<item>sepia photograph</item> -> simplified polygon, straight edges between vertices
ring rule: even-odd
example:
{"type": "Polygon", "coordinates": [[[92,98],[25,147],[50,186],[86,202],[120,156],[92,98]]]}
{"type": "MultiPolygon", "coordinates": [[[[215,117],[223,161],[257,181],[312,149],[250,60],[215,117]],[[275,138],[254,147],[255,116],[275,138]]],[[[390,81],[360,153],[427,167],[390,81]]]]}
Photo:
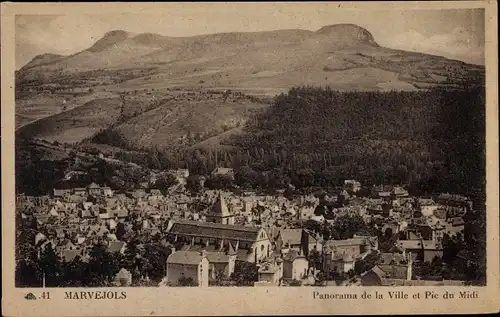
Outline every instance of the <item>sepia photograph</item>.
{"type": "Polygon", "coordinates": [[[461,287],[454,300],[479,299],[478,291],[466,290],[498,283],[487,279],[486,128],[486,91],[488,86],[486,60],[486,8],[388,8],[373,10],[343,9],[339,3],[267,3],[171,4],[156,12],[126,11],[59,12],[15,14],[12,18],[13,64],[13,186],[15,210],[12,214],[14,287],[31,289],[24,299],[50,299],[52,288],[68,288],[64,300],[126,300],[134,288],[157,288],[160,294],[177,290],[228,289],[309,289],[308,299],[360,300],[361,296],[348,292],[369,286],[390,290],[389,299],[406,298],[399,288],[418,285],[427,298],[424,287],[461,287]]]}

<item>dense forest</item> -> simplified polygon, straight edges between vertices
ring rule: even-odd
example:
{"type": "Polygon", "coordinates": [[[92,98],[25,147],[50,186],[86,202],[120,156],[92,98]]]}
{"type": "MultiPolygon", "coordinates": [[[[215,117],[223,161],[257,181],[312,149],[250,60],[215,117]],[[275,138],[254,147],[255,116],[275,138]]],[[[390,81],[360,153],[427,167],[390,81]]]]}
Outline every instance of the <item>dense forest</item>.
{"type": "Polygon", "coordinates": [[[435,90],[412,92],[339,92],[326,89],[305,87],[290,90],[289,94],[277,96],[273,106],[250,121],[243,134],[235,137],[232,143],[237,149],[227,163],[236,167],[247,164],[250,168],[259,172],[281,169],[290,177],[299,174],[306,178],[301,186],[329,182],[337,183],[344,178],[356,178],[367,184],[393,183],[417,185],[426,190],[435,191],[472,192],[481,190],[484,185],[485,128],[484,107],[484,91],[480,88],[453,91],[435,90]]]}

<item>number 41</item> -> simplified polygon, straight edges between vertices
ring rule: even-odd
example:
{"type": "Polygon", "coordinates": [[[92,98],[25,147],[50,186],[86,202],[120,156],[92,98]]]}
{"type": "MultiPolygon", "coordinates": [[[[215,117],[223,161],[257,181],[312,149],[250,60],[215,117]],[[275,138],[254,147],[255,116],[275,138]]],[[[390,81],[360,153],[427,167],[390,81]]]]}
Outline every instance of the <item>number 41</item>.
{"type": "Polygon", "coordinates": [[[50,299],[50,293],[48,292],[42,292],[41,297],[41,299],[50,299]]]}

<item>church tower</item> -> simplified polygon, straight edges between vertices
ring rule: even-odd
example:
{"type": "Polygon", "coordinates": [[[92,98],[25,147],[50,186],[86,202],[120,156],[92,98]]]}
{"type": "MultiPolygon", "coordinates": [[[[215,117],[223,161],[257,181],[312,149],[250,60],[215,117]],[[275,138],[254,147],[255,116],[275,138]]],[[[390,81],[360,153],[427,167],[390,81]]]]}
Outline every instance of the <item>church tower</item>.
{"type": "Polygon", "coordinates": [[[217,223],[223,224],[234,225],[235,221],[234,218],[234,214],[230,211],[221,192],[211,210],[207,216],[207,221],[217,223]]]}

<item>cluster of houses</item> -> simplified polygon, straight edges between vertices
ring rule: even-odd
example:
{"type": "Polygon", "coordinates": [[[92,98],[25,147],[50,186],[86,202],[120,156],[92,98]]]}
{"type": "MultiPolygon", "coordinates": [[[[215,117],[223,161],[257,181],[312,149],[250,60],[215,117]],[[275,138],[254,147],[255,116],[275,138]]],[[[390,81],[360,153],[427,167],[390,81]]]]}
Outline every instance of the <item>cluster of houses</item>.
{"type": "MultiPolygon", "coordinates": [[[[354,180],[345,181],[345,189],[336,195],[319,198],[313,195],[302,195],[290,200],[282,196],[262,196],[252,192],[236,195],[230,192],[206,190],[197,195],[188,195],[184,187],[189,174],[188,170],[179,170],[174,173],[179,183],[166,193],[155,189],[142,188],[123,193],[114,192],[111,188],[93,183],[84,188],[55,189],[50,196],[31,197],[23,195],[17,195],[17,208],[23,218],[32,217],[37,221],[39,232],[34,243],[41,251],[50,244],[65,261],[70,261],[76,257],[87,258],[89,250],[98,241],[106,243],[109,252],[123,254],[127,246],[127,239],[137,231],[146,231],[166,237],[171,253],[167,260],[164,284],[175,286],[187,279],[200,286],[208,286],[231,277],[240,262],[255,263],[258,273],[254,285],[287,285],[293,282],[308,285],[314,284],[319,271],[342,275],[353,271],[357,263],[373,253],[379,254],[380,262],[359,278],[362,285],[409,285],[421,283],[412,280],[412,265],[420,261],[430,261],[443,255],[442,240],[445,234],[451,236],[464,233],[464,224],[473,207],[470,201],[464,196],[445,194],[432,198],[411,197],[404,188],[396,186],[373,186],[370,197],[356,197],[362,185],[354,180]],[[318,206],[337,201],[344,202],[330,211],[335,215],[352,214],[360,215],[366,223],[388,235],[400,234],[392,252],[384,253],[379,250],[378,237],[354,235],[351,239],[325,241],[317,234],[301,227],[303,221],[331,222],[335,220],[325,214],[318,214],[318,206]],[[311,261],[311,252],[321,255],[322,268],[317,268],[311,261]]],[[[116,277],[118,285],[131,285],[131,273],[122,268],[116,277]]],[[[219,169],[213,172],[219,175],[232,175],[230,170],[219,169]]]]}

